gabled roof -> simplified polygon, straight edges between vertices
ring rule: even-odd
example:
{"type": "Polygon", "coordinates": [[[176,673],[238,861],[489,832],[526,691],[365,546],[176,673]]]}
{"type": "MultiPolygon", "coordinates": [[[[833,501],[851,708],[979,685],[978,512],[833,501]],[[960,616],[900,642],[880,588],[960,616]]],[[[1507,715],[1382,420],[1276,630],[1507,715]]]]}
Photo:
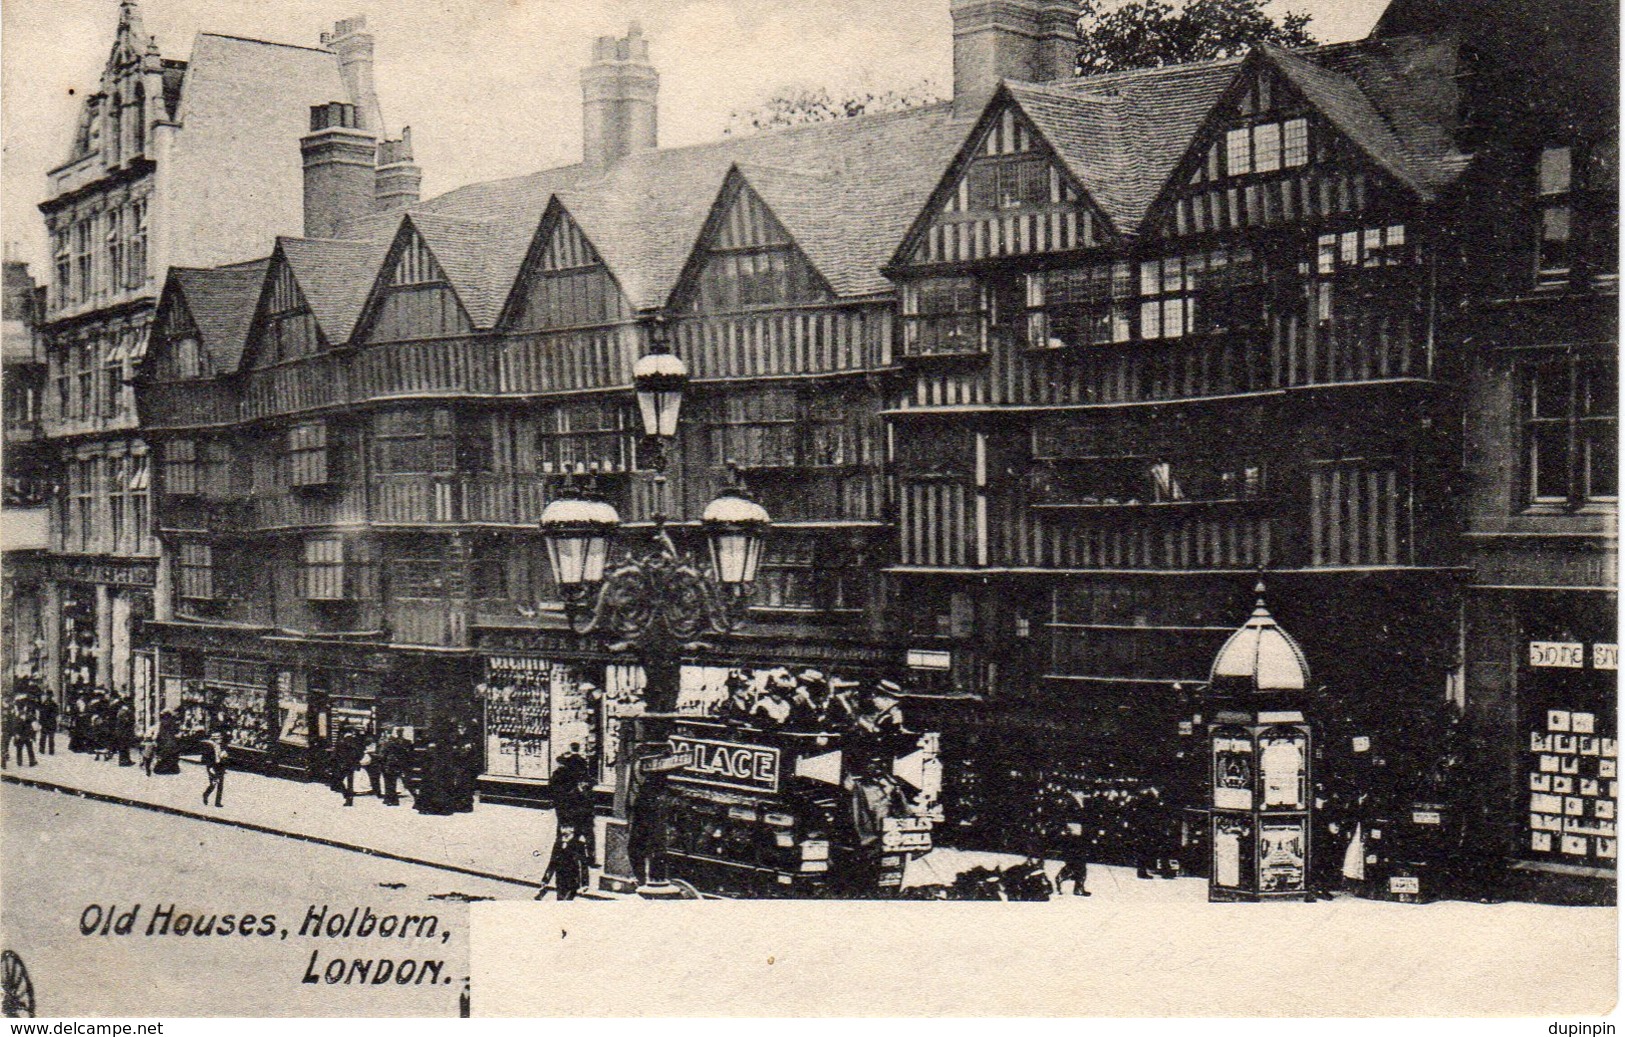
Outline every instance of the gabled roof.
{"type": "Polygon", "coordinates": [[[1314,108],[1379,166],[1424,198],[1432,198],[1435,188],[1453,177],[1438,160],[1430,162],[1415,154],[1356,81],[1348,75],[1317,64],[1286,50],[1266,44],[1259,51],[1263,58],[1297,88],[1314,108]]]}
{"type": "MultiPolygon", "coordinates": [[[[411,217],[426,213],[490,226],[488,282],[505,294],[518,274],[530,238],[554,195],[617,277],[634,309],[664,305],[689,258],[724,180],[737,165],[839,294],[855,296],[888,291],[891,287],[879,271],[959,139],[962,127],[951,122],[951,105],[942,104],[900,112],[846,119],[689,147],[633,153],[605,171],[572,165],[527,176],[466,187],[409,207],[411,217]],[[527,240],[516,245],[509,233],[523,227],[527,240]]],[[[344,233],[373,236],[393,217],[371,217],[346,227],[344,233]]]]}
{"type": "Polygon", "coordinates": [[[1187,151],[1214,106],[1233,81],[1242,59],[1237,58],[1093,76],[1038,85],[1006,83],[1011,96],[1121,233],[1135,234],[1169,175],[1187,151]]]}
{"type": "Polygon", "coordinates": [[[421,237],[441,267],[475,328],[489,328],[495,322],[515,273],[523,259],[529,236],[525,226],[488,221],[464,220],[432,213],[411,213],[405,220],[421,237]]]}
{"type": "Polygon", "coordinates": [[[180,293],[198,332],[201,350],[209,360],[209,369],[218,372],[234,371],[240,363],[258,300],[258,290],[263,284],[270,260],[265,259],[237,266],[205,269],[172,266],[169,272],[169,287],[165,290],[180,293]]]}
{"type": "Polygon", "coordinates": [[[329,344],[336,347],[348,341],[388,249],[387,243],[295,238],[277,238],[276,251],[288,264],[311,311],[329,344]]]}

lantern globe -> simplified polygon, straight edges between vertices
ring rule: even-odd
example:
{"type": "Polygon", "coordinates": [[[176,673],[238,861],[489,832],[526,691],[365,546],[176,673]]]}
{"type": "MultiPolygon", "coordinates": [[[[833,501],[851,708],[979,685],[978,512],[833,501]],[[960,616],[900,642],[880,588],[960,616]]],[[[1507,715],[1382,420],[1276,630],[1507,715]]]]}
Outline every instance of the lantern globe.
{"type": "Polygon", "coordinates": [[[620,518],[613,506],[603,501],[578,498],[564,498],[550,502],[541,515],[540,526],[546,541],[555,580],[562,587],[568,588],[601,582],[607,560],[609,539],[620,524],[620,518]]]}
{"type": "Polygon", "coordinates": [[[689,377],[686,366],[680,358],[670,352],[656,351],[641,356],[633,366],[632,378],[645,434],[652,437],[675,438],[683,392],[689,377]]]}
{"type": "Polygon", "coordinates": [[[770,515],[762,506],[742,496],[729,493],[718,497],[709,503],[702,516],[702,526],[709,544],[713,563],[719,582],[731,586],[746,585],[754,582],[761,556],[765,535],[771,525],[770,515]]]}

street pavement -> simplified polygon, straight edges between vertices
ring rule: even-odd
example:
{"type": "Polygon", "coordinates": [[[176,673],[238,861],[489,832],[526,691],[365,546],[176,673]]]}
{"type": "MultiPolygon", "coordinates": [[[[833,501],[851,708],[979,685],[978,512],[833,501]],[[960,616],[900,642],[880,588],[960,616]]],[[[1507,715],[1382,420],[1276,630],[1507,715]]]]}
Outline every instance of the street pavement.
{"type": "MultiPolygon", "coordinates": [[[[180,775],[146,776],[139,767],[124,767],[83,754],[61,752],[40,758],[37,767],[19,767],[14,759],[4,774],[7,779],[89,794],[389,857],[534,885],[543,873],[556,828],[552,810],[479,802],[472,812],[449,815],[421,815],[411,808],[409,795],[399,807],[387,807],[376,796],[358,795],[353,807],[343,807],[341,797],[323,785],[239,772],[228,773],[223,808],[203,804],[200,797],[206,781],[200,765],[184,760],[180,775]]],[[[1094,900],[1205,902],[1206,882],[1197,879],[1137,880],[1131,868],[1091,865],[1089,886],[1094,900]]],[[[1001,867],[1020,861],[1013,855],[939,848],[909,863],[904,882],[909,886],[952,882],[955,875],[975,866],[1001,867]]],[[[1052,860],[1048,866],[1052,877],[1061,866],[1052,860]]]]}

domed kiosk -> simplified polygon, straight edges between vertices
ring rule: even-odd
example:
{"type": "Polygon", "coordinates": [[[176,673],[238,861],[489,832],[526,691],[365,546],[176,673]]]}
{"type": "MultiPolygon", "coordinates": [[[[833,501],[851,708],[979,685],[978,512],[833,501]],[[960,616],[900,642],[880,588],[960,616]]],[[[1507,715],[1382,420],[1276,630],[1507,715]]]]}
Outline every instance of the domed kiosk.
{"type": "Polygon", "coordinates": [[[1209,685],[1215,712],[1210,734],[1211,764],[1210,901],[1245,901],[1309,897],[1312,792],[1310,770],[1312,733],[1302,711],[1302,699],[1310,687],[1310,669],[1301,647],[1275,620],[1264,600],[1264,584],[1259,582],[1257,606],[1244,624],[1231,635],[1214,659],[1209,685]]]}

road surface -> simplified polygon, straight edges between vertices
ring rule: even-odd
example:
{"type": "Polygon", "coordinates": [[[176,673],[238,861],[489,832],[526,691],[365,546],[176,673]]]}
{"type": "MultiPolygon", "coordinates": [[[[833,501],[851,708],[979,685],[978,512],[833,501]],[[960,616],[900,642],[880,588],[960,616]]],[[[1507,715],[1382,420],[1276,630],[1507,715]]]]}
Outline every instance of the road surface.
{"type": "Polygon", "coordinates": [[[455,1016],[468,965],[467,898],[529,898],[532,889],[207,822],[9,784],[0,786],[0,878],[0,943],[22,955],[34,983],[39,1016],[455,1016]]]}

